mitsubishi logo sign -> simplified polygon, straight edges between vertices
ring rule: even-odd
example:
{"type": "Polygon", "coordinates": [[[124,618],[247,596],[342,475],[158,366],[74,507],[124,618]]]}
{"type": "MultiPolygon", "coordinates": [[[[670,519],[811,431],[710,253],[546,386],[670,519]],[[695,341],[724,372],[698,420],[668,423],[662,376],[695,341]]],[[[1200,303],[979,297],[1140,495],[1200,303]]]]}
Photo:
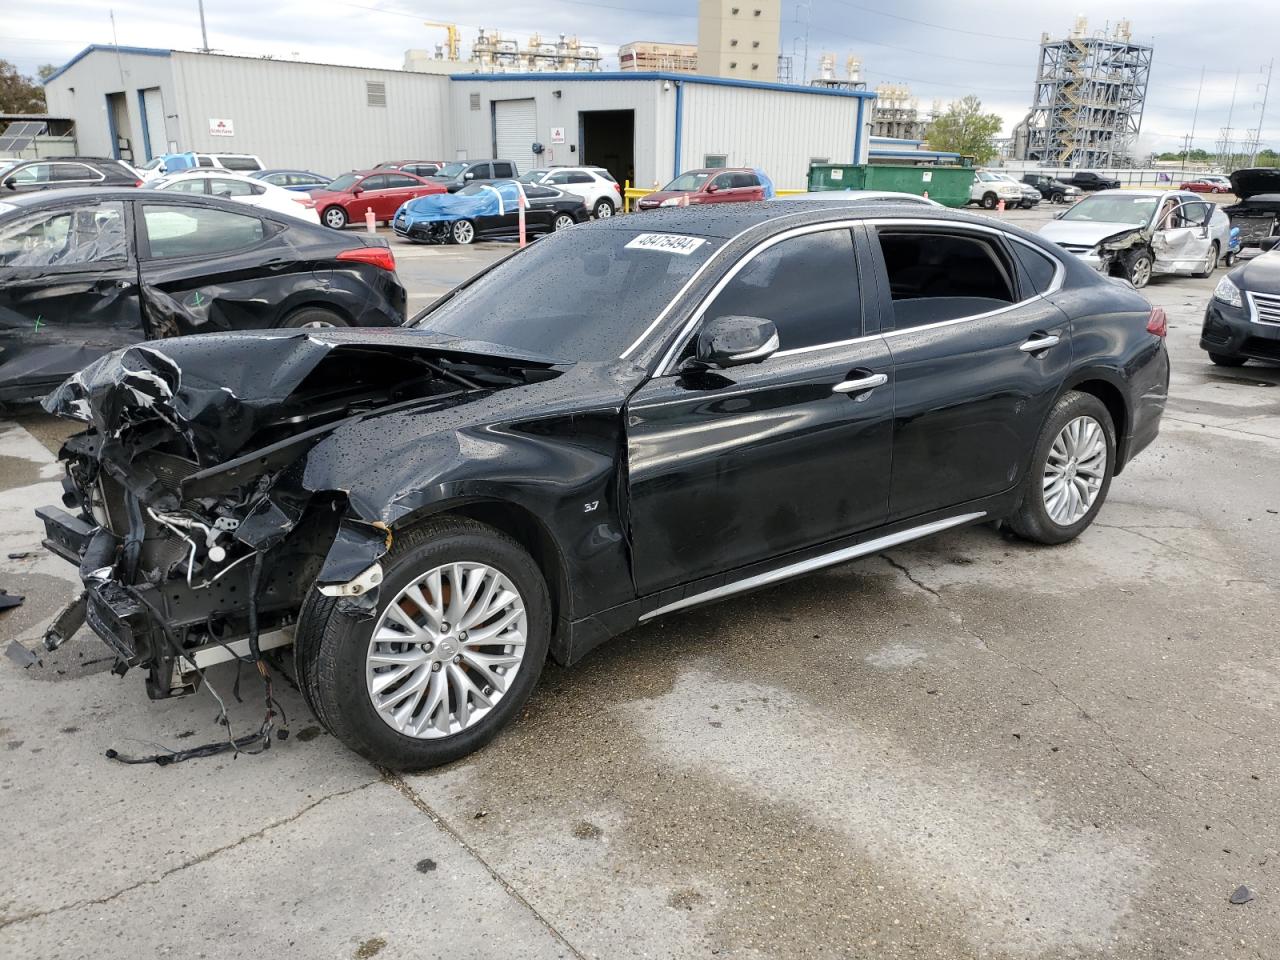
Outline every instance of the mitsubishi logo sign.
{"type": "Polygon", "coordinates": [[[232,119],[221,119],[211,118],[209,121],[209,133],[213,136],[234,136],[234,125],[232,119]]]}

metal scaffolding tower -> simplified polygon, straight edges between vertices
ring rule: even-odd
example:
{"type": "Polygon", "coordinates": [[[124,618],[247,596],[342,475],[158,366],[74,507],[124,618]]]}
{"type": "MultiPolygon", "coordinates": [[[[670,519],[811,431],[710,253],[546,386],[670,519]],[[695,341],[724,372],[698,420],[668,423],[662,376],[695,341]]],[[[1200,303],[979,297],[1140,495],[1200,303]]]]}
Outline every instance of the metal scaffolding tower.
{"type": "Polygon", "coordinates": [[[1131,42],[1129,21],[1120,21],[1110,36],[1101,32],[1089,37],[1086,18],[1078,17],[1071,35],[1067,39],[1053,40],[1043,33],[1033,105],[1028,120],[1026,158],[1057,167],[1116,167],[1128,164],[1139,133],[1152,60],[1153,47],[1131,42]]]}

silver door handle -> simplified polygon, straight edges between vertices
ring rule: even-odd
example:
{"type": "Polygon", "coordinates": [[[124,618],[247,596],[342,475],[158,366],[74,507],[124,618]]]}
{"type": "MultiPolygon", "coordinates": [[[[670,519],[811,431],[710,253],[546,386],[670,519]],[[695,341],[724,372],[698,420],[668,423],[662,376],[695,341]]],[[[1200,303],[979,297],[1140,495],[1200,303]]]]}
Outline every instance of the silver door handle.
{"type": "Polygon", "coordinates": [[[1060,338],[1055,335],[1046,335],[1027,340],[1019,348],[1022,352],[1031,353],[1050,348],[1060,343],[1060,338]]]}
{"type": "Polygon", "coordinates": [[[845,394],[873,389],[883,385],[888,382],[888,376],[884,374],[875,374],[869,376],[856,379],[847,380],[837,384],[831,389],[835,393],[841,393],[845,394]]]}

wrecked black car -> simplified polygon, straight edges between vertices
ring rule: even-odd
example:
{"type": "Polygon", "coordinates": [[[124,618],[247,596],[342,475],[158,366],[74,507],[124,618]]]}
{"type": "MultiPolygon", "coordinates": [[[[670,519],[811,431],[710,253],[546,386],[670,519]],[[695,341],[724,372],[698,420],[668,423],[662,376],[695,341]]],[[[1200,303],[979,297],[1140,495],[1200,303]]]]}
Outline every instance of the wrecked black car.
{"type": "Polygon", "coordinates": [[[40,397],[91,361],[112,350],[137,342],[199,332],[286,327],[397,325],[403,322],[406,298],[386,242],[351,234],[340,234],[303,221],[211,197],[121,189],[73,189],[23,195],[0,201],[0,402],[40,397]]]}
{"type": "Polygon", "coordinates": [[[101,358],[50,395],[46,409],[88,425],[65,444],[65,504],[41,509],[50,549],[78,566],[85,596],[57,620],[46,641],[54,647],[84,619],[116,654],[118,671],[141,667],[157,699],[211,687],[207,666],[232,659],[264,666],[263,651],[291,642],[298,685],[320,721],[350,747],[391,768],[419,768],[459,758],[487,742],[527,701],[548,655],[566,665],[635,624],[967,524],[1000,519],[1025,538],[1055,544],[1077,537],[1097,516],[1114,475],[1157,435],[1169,377],[1163,312],[1019,228],[937,209],[839,199],[658,211],[643,219],[613,218],[555,233],[456,288],[403,329],[209,335],[141,345],[101,358]]]}
{"type": "Polygon", "coordinates": [[[1224,212],[1229,216],[1232,226],[1241,229],[1240,239],[1243,246],[1259,246],[1264,238],[1280,235],[1280,168],[1249,168],[1233,172],[1230,176],[1232,190],[1238,202],[1224,208],[1224,212]]]}

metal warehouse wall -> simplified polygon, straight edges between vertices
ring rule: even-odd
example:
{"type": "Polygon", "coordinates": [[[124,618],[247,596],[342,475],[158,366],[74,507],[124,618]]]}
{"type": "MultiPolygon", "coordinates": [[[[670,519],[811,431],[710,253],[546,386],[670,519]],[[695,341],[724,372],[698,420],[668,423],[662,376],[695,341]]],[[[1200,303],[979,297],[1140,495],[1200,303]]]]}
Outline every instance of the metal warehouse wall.
{"type": "MultiPolygon", "coordinates": [[[[128,114],[127,129],[118,130],[120,135],[128,138],[134,149],[134,163],[146,163],[142,117],[138,99],[138,90],[160,87],[165,114],[175,113],[170,56],[96,50],[83,56],[44,86],[48,113],[74,119],[77,150],[80,155],[110,157],[114,155],[107,110],[106,94],[123,92],[128,114]]],[[[155,153],[163,152],[166,144],[155,144],[155,153]]],[[[170,137],[176,137],[176,127],[168,132],[170,137]]]]}
{"type": "MultiPolygon", "coordinates": [[[[683,104],[684,125],[681,148],[681,169],[702,168],[708,156],[726,156],[726,165],[763,168],[779,189],[805,189],[810,160],[822,159],[834,163],[853,163],[859,98],[692,83],[684,83],[683,104]]],[[[862,148],[866,153],[869,127],[863,131],[862,148]]],[[[864,120],[870,121],[870,100],[864,110],[864,120]]]]}
{"type": "Polygon", "coordinates": [[[448,78],[441,76],[398,71],[203,54],[174,52],[172,56],[181,126],[181,145],[184,150],[257,154],[268,167],[298,167],[334,174],[394,159],[446,159],[453,152],[447,148],[448,78]],[[366,82],[385,83],[385,106],[369,106],[366,82]],[[209,119],[231,119],[235,136],[214,136],[209,133],[209,119]]]}
{"type": "MultiPolygon", "coordinates": [[[[673,146],[675,88],[664,90],[662,80],[586,80],[552,76],[545,78],[506,80],[475,80],[464,78],[452,80],[450,96],[453,113],[453,148],[448,158],[479,159],[489,157],[493,149],[492,101],[534,98],[538,135],[547,150],[538,160],[538,166],[580,163],[579,111],[634,110],[636,183],[646,185],[669,176],[673,146]],[[564,127],[566,143],[552,144],[552,127],[564,127]],[[479,94],[478,109],[472,109],[471,94],[479,94]]],[[[513,158],[523,171],[531,167],[533,156],[513,158]]]]}

